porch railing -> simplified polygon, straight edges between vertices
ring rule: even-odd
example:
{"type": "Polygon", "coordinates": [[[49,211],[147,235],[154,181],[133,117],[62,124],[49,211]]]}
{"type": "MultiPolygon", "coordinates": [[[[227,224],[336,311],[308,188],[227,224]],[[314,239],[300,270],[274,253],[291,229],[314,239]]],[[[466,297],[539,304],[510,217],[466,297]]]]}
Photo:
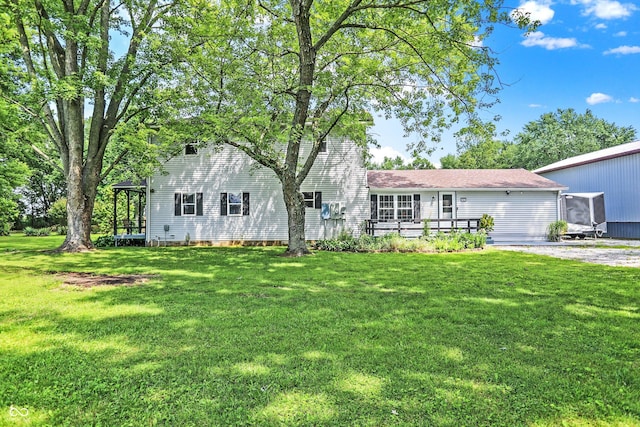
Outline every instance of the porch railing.
{"type": "Polygon", "coordinates": [[[114,235],[142,235],[146,233],[146,221],[141,221],[139,222],[134,220],[128,221],[129,220],[124,220],[118,222],[114,228],[114,235]]]}
{"type": "Polygon", "coordinates": [[[469,232],[477,232],[480,222],[480,218],[436,218],[412,222],[392,221],[367,220],[365,224],[365,233],[372,236],[379,236],[394,232],[399,234],[404,237],[417,237],[421,236],[424,230],[426,221],[429,221],[429,228],[430,232],[443,232],[448,233],[455,230],[459,230],[469,232]]]}

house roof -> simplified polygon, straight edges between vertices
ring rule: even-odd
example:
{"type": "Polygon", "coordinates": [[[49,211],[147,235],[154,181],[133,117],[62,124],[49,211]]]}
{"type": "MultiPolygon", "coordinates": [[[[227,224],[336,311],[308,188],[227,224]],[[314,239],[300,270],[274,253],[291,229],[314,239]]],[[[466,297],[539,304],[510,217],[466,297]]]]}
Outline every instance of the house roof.
{"type": "Polygon", "coordinates": [[[537,169],[532,172],[536,173],[541,173],[554,171],[601,161],[640,153],[640,140],[638,141],[632,142],[580,155],[568,158],[537,169]]]}
{"type": "Polygon", "coordinates": [[[142,181],[136,182],[131,181],[133,180],[128,180],[117,183],[111,186],[115,189],[133,189],[146,188],[147,184],[145,179],[140,180],[142,181]]]}
{"type": "Polygon", "coordinates": [[[557,190],[566,189],[567,187],[523,169],[437,169],[435,170],[373,170],[367,172],[369,187],[375,189],[437,189],[441,190],[448,189],[471,189],[475,190],[490,189],[517,189],[540,190],[557,190]]]}

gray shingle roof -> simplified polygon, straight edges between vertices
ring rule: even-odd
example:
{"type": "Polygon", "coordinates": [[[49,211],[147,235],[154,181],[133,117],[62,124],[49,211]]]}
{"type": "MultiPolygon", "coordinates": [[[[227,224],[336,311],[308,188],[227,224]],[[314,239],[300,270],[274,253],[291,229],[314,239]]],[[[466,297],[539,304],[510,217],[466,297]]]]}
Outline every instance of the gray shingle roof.
{"type": "Polygon", "coordinates": [[[438,169],[434,170],[373,170],[367,172],[369,187],[373,189],[465,189],[524,189],[547,190],[558,190],[568,188],[560,184],[523,169],[438,169]]]}

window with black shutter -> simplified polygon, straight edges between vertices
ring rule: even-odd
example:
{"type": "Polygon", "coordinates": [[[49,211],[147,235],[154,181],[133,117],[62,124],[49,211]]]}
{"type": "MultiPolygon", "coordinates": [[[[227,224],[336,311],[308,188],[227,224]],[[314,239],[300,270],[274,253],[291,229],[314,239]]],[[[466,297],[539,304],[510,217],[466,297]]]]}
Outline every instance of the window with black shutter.
{"type": "Polygon", "coordinates": [[[250,213],[250,193],[246,192],[241,192],[235,193],[229,192],[220,193],[220,216],[248,216],[250,213]]]}
{"type": "Polygon", "coordinates": [[[319,209],[321,209],[322,205],[322,192],[303,192],[303,195],[305,207],[319,209]]]}
{"type": "Polygon", "coordinates": [[[174,216],[203,216],[203,193],[174,193],[174,216]]]}

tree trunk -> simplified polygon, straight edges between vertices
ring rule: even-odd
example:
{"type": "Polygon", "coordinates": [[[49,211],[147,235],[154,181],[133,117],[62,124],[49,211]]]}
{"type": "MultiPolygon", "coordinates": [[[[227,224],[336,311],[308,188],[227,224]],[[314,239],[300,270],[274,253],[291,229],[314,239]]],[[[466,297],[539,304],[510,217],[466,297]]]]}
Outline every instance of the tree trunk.
{"type": "Polygon", "coordinates": [[[87,176],[84,176],[82,167],[71,168],[67,176],[67,235],[65,240],[57,251],[76,252],[88,250],[94,248],[91,238],[91,229],[92,219],[97,191],[98,179],[93,179],[97,171],[94,171],[87,176]]]}
{"type": "Polygon", "coordinates": [[[285,255],[290,256],[302,256],[310,253],[307,247],[305,237],[305,209],[303,197],[298,188],[295,184],[282,182],[283,194],[288,216],[288,246],[285,255]]]}
{"type": "Polygon", "coordinates": [[[71,252],[78,252],[88,250],[94,248],[90,237],[91,229],[91,221],[93,212],[94,200],[91,196],[87,195],[80,189],[75,188],[72,190],[68,188],[67,207],[67,233],[66,238],[62,245],[58,248],[58,251],[71,252]]]}

